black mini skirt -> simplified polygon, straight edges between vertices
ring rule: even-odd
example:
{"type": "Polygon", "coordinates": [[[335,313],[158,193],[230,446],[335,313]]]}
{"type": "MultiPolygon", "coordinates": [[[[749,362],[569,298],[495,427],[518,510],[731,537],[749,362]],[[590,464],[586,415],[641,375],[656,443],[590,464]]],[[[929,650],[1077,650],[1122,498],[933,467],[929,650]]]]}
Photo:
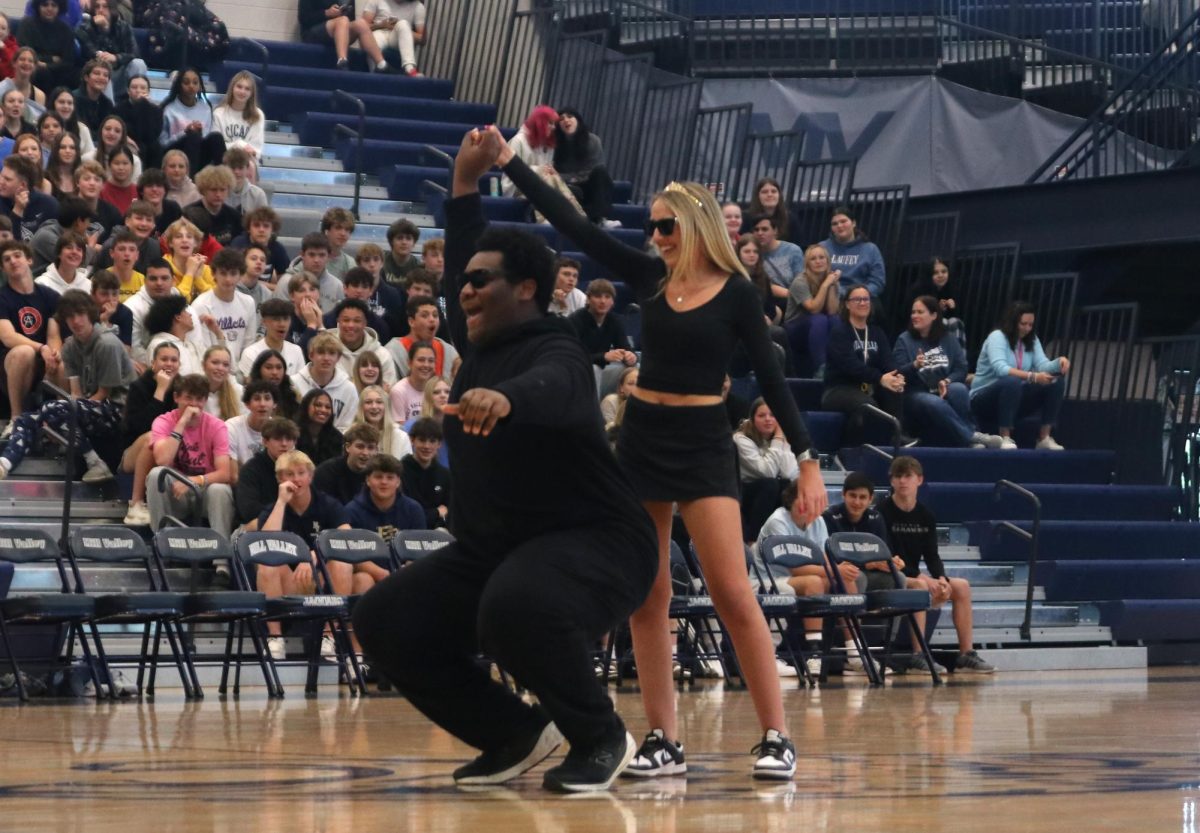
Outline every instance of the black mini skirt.
{"type": "Polygon", "coordinates": [[[708,497],[730,497],[736,499],[740,497],[736,449],[724,404],[697,406],[667,406],[648,403],[631,395],[627,401],[617,443],[617,458],[639,499],[645,501],[679,502],[708,497]]]}

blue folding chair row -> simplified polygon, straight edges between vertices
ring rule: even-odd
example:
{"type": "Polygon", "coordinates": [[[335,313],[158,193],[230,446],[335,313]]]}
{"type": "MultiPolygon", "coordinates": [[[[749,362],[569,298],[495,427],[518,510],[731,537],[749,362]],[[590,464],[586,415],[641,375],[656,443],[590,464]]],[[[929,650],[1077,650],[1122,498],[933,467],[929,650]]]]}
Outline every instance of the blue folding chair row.
{"type": "Polygon", "coordinates": [[[907,589],[905,578],[892,561],[890,548],[876,536],[865,533],[834,533],[827,541],[823,558],[820,547],[803,536],[771,536],[760,546],[760,556],[766,565],[777,564],[789,570],[799,567],[820,565],[831,588],[831,593],[797,598],[794,617],[833,618],[840,619],[849,633],[862,660],[868,677],[873,684],[881,684],[892,650],[892,636],[896,619],[904,619],[908,624],[912,639],[928,666],[934,683],[940,683],[940,678],[923,633],[917,625],[916,614],[928,610],[932,604],[929,591],[921,589],[907,589]],[[862,570],[872,565],[885,565],[893,580],[894,587],[858,593],[847,587],[838,566],[842,563],[852,564],[862,570]],[[863,635],[862,622],[881,619],[885,624],[882,657],[876,662],[863,635]]]}

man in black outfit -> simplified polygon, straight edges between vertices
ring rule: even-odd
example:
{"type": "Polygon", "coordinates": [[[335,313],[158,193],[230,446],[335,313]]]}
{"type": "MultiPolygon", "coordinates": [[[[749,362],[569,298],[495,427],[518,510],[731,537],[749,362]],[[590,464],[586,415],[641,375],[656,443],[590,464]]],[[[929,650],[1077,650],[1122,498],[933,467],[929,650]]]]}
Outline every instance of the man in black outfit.
{"type": "Polygon", "coordinates": [[[354,424],[344,432],[344,456],[324,461],[316,470],[313,482],[314,487],[337,500],[345,506],[361,493],[365,484],[367,465],[377,452],[380,439],[378,430],[366,424],[354,424]]]}
{"type": "Polygon", "coordinates": [[[284,417],[273,417],[264,424],[261,432],[263,448],[239,469],[238,478],[234,491],[236,518],[245,532],[258,530],[258,518],[262,511],[275,503],[278,495],[278,481],[275,471],[276,460],[283,454],[294,450],[299,434],[298,425],[284,417]]]}
{"type": "Polygon", "coordinates": [[[438,456],[443,439],[442,427],[433,417],[422,417],[413,424],[409,432],[413,451],[401,461],[403,470],[402,479],[403,493],[418,502],[424,511],[427,528],[431,529],[447,527],[452,482],[449,470],[439,462],[438,456]]]}
{"type": "Polygon", "coordinates": [[[450,515],[456,542],[393,574],[362,597],[354,615],[354,627],[371,662],[427,717],[483,754],[453,773],[459,785],[498,784],[522,774],[550,754],[564,736],[571,746],[565,761],[544,774],[543,787],[566,792],[606,790],[632,757],[636,747],[593,671],[590,647],[645,601],[658,567],[654,529],[610,453],[595,400],[592,365],[575,338],[545,316],[554,284],[552,255],[538,238],[510,230],[487,232],[477,181],[498,157],[498,142],[479,131],[470,131],[457,154],[452,199],[446,203],[446,268],[448,312],[455,344],[466,356],[454,384],[444,423],[455,482],[450,515]],[[538,697],[539,706],[527,704],[474,660],[480,649],[538,697]]]}

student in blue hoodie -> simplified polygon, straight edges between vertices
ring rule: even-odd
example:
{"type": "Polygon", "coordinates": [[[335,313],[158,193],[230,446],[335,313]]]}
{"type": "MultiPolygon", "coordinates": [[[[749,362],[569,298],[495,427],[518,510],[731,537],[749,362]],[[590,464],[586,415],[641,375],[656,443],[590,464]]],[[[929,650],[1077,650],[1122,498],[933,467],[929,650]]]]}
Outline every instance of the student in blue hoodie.
{"type": "MultiPolygon", "coordinates": [[[[353,528],[376,532],[386,541],[390,541],[399,530],[426,530],[425,512],[418,502],[402,494],[401,489],[403,468],[399,460],[388,454],[378,454],[370,459],[365,470],[365,485],[362,491],[346,505],[346,514],[348,521],[353,528]]],[[[385,570],[376,579],[386,576],[385,570]]]]}
{"type": "Polygon", "coordinates": [[[840,271],[839,288],[840,294],[844,297],[853,286],[860,284],[867,286],[873,298],[882,297],[886,284],[885,264],[879,248],[858,229],[854,216],[848,208],[839,206],[834,209],[831,215],[831,236],[819,244],[829,253],[829,269],[840,271]]]}

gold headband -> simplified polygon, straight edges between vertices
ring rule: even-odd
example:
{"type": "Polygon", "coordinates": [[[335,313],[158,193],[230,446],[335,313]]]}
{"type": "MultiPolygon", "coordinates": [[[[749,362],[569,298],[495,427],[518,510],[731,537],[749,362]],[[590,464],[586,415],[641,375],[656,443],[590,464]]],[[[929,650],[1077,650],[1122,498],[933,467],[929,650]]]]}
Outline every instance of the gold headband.
{"type": "Polygon", "coordinates": [[[702,202],[697,198],[682,184],[676,181],[672,181],[664,187],[664,192],[673,192],[682,194],[693,201],[698,208],[703,208],[702,202]]]}

